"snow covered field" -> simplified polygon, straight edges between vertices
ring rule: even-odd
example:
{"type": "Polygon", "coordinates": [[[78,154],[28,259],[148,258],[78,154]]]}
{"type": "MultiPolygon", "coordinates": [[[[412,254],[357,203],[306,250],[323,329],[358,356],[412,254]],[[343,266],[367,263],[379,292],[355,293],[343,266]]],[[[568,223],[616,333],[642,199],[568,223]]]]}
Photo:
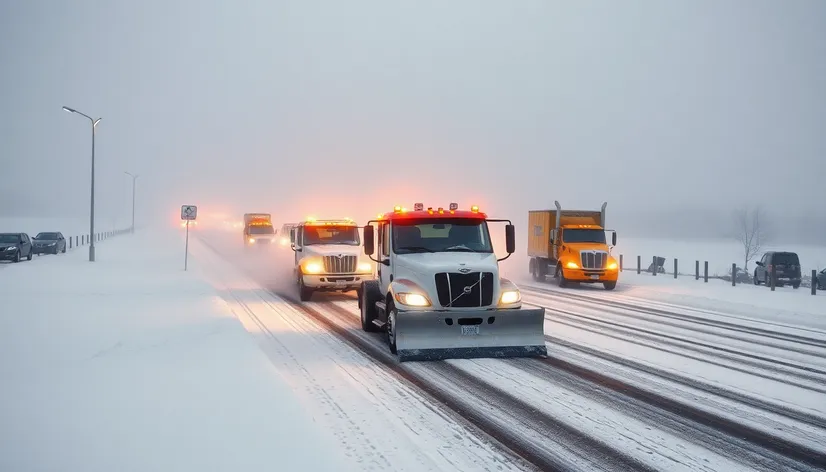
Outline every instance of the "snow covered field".
{"type": "Polygon", "coordinates": [[[316,413],[304,407],[212,287],[200,279],[198,261],[191,260],[190,272],[183,272],[183,243],[178,234],[140,234],[109,239],[98,244],[97,262],[89,263],[83,250],[22,263],[0,273],[0,419],[0,470],[6,471],[249,470],[349,470],[337,441],[317,425],[316,413]]]}
{"type": "MultiPolygon", "coordinates": [[[[621,253],[625,259],[623,263],[625,270],[636,270],[636,257],[641,255],[641,264],[643,271],[650,265],[654,256],[666,258],[665,268],[667,272],[673,271],[673,259],[678,258],[679,272],[693,274],[696,260],[700,261],[701,277],[704,261],[709,261],[709,275],[724,275],[730,272],[732,263],[736,263],[738,267],[744,267],[743,246],[733,239],[677,240],[631,238],[618,237],[618,244],[612,253],[618,258],[621,253]]],[[[756,258],[758,260],[766,251],[790,251],[798,253],[804,274],[808,274],[814,269],[820,270],[826,267],[826,241],[823,246],[812,246],[793,244],[771,244],[763,248],[756,258]]],[[[749,270],[753,271],[755,264],[750,261],[749,270]]]]}

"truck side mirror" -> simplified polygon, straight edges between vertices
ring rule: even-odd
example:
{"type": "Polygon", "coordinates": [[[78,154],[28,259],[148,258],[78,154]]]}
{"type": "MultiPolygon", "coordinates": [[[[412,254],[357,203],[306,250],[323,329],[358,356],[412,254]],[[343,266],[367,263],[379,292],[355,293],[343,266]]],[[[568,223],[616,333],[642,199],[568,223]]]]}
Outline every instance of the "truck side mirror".
{"type": "Polygon", "coordinates": [[[614,232],[612,234],[612,246],[616,246],[617,242],[617,234],[618,233],[614,232]]]}
{"type": "Polygon", "coordinates": [[[506,239],[506,249],[508,254],[513,254],[515,251],[515,226],[511,224],[505,225],[506,239]]]}
{"type": "Polygon", "coordinates": [[[556,229],[551,229],[550,234],[550,242],[553,243],[555,242],[556,238],[556,229]]]}
{"type": "Polygon", "coordinates": [[[371,225],[366,225],[363,230],[364,236],[364,253],[369,256],[373,254],[375,250],[374,231],[374,227],[371,225]]]}

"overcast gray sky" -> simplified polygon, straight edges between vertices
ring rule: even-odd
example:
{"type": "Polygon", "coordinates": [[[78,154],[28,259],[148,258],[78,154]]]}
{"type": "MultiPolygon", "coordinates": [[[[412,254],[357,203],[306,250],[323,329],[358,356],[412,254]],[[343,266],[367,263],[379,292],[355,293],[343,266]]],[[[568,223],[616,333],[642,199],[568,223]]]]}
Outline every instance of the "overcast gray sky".
{"type": "Polygon", "coordinates": [[[820,0],[586,1],[519,0],[343,1],[38,1],[0,2],[0,104],[0,159],[3,163],[0,214],[88,214],[90,133],[88,121],[61,111],[63,104],[103,119],[97,134],[98,211],[104,218],[128,213],[131,181],[122,171],[139,173],[139,218],[173,218],[183,202],[236,211],[272,211],[279,221],[308,215],[366,217],[399,204],[477,203],[501,216],[523,221],[527,210],[551,206],[556,198],[568,207],[597,208],[606,199],[617,218],[669,208],[728,211],[744,203],[760,203],[777,214],[823,210],[826,151],[826,2],[820,0]],[[820,207],[811,197],[819,189],[820,207]]]}

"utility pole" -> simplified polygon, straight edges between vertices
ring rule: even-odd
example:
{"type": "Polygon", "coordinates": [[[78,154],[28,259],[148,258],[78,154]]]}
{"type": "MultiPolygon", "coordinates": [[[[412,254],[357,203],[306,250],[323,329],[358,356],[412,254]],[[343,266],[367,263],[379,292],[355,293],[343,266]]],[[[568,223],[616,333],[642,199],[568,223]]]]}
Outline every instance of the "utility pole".
{"type": "Polygon", "coordinates": [[[77,114],[86,118],[89,120],[92,126],[92,141],[91,164],[91,181],[90,216],[90,231],[89,238],[90,242],[89,251],[89,262],[95,262],[95,238],[94,227],[95,193],[95,142],[96,126],[103,119],[101,118],[93,119],[92,117],[69,107],[63,106],[62,109],[70,113],[77,114]]]}
{"type": "Polygon", "coordinates": [[[131,229],[131,233],[134,234],[135,228],[135,197],[136,181],[139,176],[137,174],[133,174],[125,171],[124,173],[132,178],[132,216],[131,229]]]}

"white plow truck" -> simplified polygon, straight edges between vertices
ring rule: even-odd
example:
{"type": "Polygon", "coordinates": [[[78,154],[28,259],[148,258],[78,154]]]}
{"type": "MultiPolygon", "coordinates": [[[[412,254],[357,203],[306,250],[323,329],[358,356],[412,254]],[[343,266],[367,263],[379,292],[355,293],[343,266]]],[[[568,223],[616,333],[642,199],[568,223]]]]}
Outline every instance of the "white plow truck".
{"type": "Polygon", "coordinates": [[[309,301],[314,292],[337,292],[360,291],[362,282],[373,278],[373,268],[370,262],[359,257],[360,240],[356,223],[351,219],[333,220],[322,220],[308,219],[291,229],[291,247],[295,254],[294,272],[301,301],[309,301]]]}
{"type": "Polygon", "coordinates": [[[491,220],[475,206],[469,210],[458,210],[458,204],[451,203],[449,209],[424,209],[422,203],[416,203],[412,212],[399,207],[364,226],[364,251],[377,265],[377,279],[362,282],[359,300],[362,328],[369,332],[385,331],[390,352],[398,355],[399,361],[492,357],[526,357],[547,355],[544,337],[544,308],[524,309],[517,285],[500,277],[498,262],[491,241],[487,222],[505,222],[508,258],[515,250],[515,229],[509,220],[491,220]],[[376,239],[373,223],[379,228],[376,239]]]}

